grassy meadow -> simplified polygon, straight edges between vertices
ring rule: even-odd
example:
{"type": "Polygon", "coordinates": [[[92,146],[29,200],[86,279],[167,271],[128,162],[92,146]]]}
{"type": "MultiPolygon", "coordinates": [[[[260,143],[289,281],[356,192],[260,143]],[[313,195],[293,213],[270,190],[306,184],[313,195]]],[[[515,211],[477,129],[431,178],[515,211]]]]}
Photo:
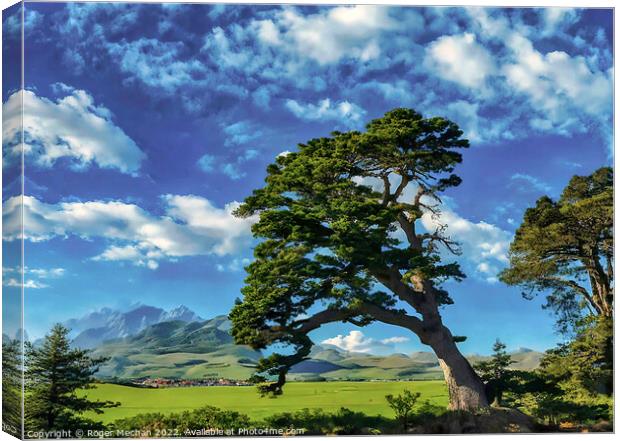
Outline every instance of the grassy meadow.
{"type": "Polygon", "coordinates": [[[292,382],[287,384],[283,395],[276,398],[260,397],[255,387],[237,387],[229,386],[148,389],[109,384],[97,384],[96,388],[84,392],[92,399],[116,401],[122,403],[119,407],[108,409],[101,415],[91,414],[86,416],[92,419],[106,423],[119,419],[150,412],[169,413],[195,409],[208,405],[214,406],[227,410],[234,410],[247,415],[254,419],[260,419],[276,413],[296,411],[305,408],[317,408],[327,411],[335,411],[342,407],[355,411],[360,411],[372,416],[379,415],[392,418],[394,416],[385,399],[386,394],[398,394],[406,389],[421,393],[421,401],[427,400],[436,405],[447,406],[448,398],[444,381],[411,381],[406,382],[292,382]]]}

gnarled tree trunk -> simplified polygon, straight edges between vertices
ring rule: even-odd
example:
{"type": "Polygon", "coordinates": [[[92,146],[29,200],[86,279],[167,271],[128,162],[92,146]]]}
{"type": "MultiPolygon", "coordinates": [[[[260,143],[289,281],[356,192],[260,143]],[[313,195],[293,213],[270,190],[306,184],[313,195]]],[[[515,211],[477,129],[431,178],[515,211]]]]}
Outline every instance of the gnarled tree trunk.
{"type": "Polygon", "coordinates": [[[484,384],[471,366],[469,362],[461,353],[450,330],[443,324],[437,302],[438,292],[431,282],[420,277],[411,277],[411,283],[417,291],[412,291],[410,287],[404,285],[397,275],[392,275],[392,279],[384,278],[379,278],[385,285],[390,287],[401,299],[410,303],[420,315],[422,319],[404,314],[391,314],[387,311],[368,305],[364,305],[364,310],[376,319],[385,323],[401,326],[409,329],[419,337],[422,343],[430,346],[438,358],[440,366],[443,371],[449,394],[449,410],[458,410],[472,411],[489,406],[484,384]]]}
{"type": "Polygon", "coordinates": [[[488,402],[485,391],[484,385],[467,360],[460,352],[455,343],[452,336],[443,333],[431,342],[431,346],[438,358],[440,366],[443,371],[449,394],[449,410],[460,410],[473,411],[484,407],[488,407],[488,402]]]}

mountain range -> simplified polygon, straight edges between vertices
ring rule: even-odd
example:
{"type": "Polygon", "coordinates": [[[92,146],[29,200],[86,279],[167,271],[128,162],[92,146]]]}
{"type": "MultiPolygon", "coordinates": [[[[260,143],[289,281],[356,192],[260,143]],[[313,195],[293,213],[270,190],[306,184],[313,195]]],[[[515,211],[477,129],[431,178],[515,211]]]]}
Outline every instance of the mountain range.
{"type": "Polygon", "coordinates": [[[101,345],[104,341],[132,336],[148,327],[159,323],[172,321],[193,322],[199,322],[204,320],[194,312],[182,305],[168,311],[152,306],[140,305],[126,312],[105,308],[95,311],[77,319],[71,319],[62,324],[70,329],[74,345],[83,348],[91,349],[101,345]]]}
{"type": "MultiPolygon", "coordinates": [[[[185,306],[180,306],[169,311],[150,306],[141,305],[125,312],[117,311],[107,308],[91,313],[81,318],[69,320],[64,324],[72,330],[73,346],[92,349],[95,356],[103,356],[109,359],[97,373],[100,378],[132,379],[150,377],[198,379],[208,377],[246,379],[253,374],[255,366],[263,354],[246,346],[234,344],[230,331],[231,323],[225,315],[206,320],[185,306]]],[[[439,379],[443,376],[436,357],[432,352],[421,351],[408,354],[397,353],[386,356],[346,351],[336,346],[328,345],[316,345],[312,350],[308,359],[294,366],[289,375],[292,380],[306,381],[351,380],[439,379]]],[[[538,366],[542,353],[522,348],[510,354],[515,362],[511,368],[529,370],[538,366]]],[[[488,359],[488,356],[474,354],[466,357],[473,363],[488,359]]]]}

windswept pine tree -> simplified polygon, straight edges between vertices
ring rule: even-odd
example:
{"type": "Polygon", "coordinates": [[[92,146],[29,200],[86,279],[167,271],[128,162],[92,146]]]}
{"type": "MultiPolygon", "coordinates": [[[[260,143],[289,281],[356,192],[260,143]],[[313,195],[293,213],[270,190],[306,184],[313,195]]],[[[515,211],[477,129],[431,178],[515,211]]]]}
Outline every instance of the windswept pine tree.
{"type": "Polygon", "coordinates": [[[89,351],[71,348],[67,329],[58,323],[45,338],[43,343],[39,348],[29,344],[26,349],[26,359],[25,382],[26,390],[25,413],[26,430],[72,430],[86,426],[90,428],[98,428],[97,423],[84,419],[81,415],[85,412],[103,413],[102,409],[119,405],[109,401],[92,401],[83,396],[78,396],[77,391],[92,388],[93,376],[105,359],[89,357],[89,351]]]}
{"type": "Polygon", "coordinates": [[[456,253],[459,247],[445,232],[445,224],[430,232],[421,228],[421,218],[426,212],[438,218],[442,191],[460,184],[461,179],[451,172],[463,159],[459,150],[470,145],[456,124],[443,118],[426,118],[411,109],[395,109],[368,124],[366,132],[336,132],[330,137],[315,139],[299,146],[299,151],[278,157],[269,167],[265,186],[253,192],[237,210],[237,216],[260,216],[253,228],[254,236],[264,239],[255,249],[255,261],[248,266],[243,295],[230,314],[235,341],[259,349],[275,344],[290,346],[295,350],[289,355],[275,353],[259,363],[257,379],[264,393],[281,393],[289,367],[307,358],[313,344],[308,334],[323,325],[336,322],[346,322],[362,326],[378,321],[408,329],[433,349],[443,370],[450,396],[450,408],[470,410],[488,406],[482,382],[457,347],[458,340],[443,323],[439,307],[454,303],[442,283],[448,280],[462,280],[465,276],[457,263],[441,261],[441,248],[456,253]]]}

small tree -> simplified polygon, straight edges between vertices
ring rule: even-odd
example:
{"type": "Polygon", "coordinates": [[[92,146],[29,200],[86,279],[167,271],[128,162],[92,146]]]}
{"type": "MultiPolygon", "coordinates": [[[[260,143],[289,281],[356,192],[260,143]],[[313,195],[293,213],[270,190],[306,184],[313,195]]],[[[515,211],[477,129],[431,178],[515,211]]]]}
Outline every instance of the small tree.
{"type": "Polygon", "coordinates": [[[22,380],[21,359],[20,342],[17,340],[2,341],[2,421],[4,430],[17,437],[21,437],[21,388],[22,380]]]}
{"type": "Polygon", "coordinates": [[[43,344],[38,348],[29,343],[26,348],[26,368],[25,372],[26,398],[25,410],[27,427],[32,430],[70,430],[86,426],[95,427],[97,424],[80,417],[84,412],[90,411],[101,414],[103,408],[115,407],[120,404],[107,401],[91,401],[86,397],[77,395],[76,391],[92,388],[93,376],[97,371],[100,364],[105,362],[106,358],[90,358],[88,350],[72,349],[68,337],[69,330],[58,323],[45,338],[43,344]]]}
{"type": "Polygon", "coordinates": [[[508,369],[510,365],[514,363],[510,356],[506,351],[506,346],[498,338],[493,346],[493,355],[490,360],[477,363],[474,368],[485,383],[487,387],[489,401],[491,401],[493,406],[501,406],[503,392],[509,387],[511,378],[511,373],[508,369]]]}
{"type": "Polygon", "coordinates": [[[390,407],[395,413],[397,418],[403,426],[403,430],[407,430],[409,422],[415,406],[420,396],[420,393],[413,393],[406,389],[402,394],[395,396],[390,394],[385,397],[390,407]]]}

